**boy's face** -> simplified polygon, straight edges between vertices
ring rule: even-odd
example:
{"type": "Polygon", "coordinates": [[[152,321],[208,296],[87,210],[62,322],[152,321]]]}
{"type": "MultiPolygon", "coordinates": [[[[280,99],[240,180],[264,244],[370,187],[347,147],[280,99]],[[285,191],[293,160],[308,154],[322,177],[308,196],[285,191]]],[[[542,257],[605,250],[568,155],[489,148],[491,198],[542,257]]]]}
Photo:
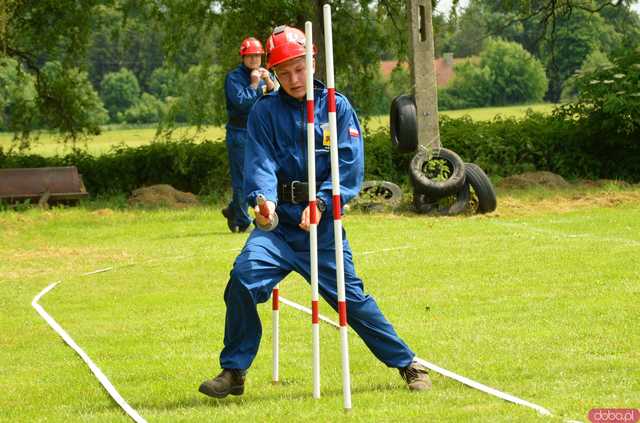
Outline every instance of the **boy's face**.
{"type": "Polygon", "coordinates": [[[282,88],[292,97],[297,99],[302,100],[306,97],[306,70],[305,57],[303,56],[293,59],[292,59],[275,66],[275,71],[282,88]]]}

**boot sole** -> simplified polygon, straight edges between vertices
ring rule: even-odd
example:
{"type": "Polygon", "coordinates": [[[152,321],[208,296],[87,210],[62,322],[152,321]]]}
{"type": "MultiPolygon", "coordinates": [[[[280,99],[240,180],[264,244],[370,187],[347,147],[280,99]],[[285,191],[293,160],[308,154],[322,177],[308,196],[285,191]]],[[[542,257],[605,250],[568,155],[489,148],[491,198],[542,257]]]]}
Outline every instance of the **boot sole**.
{"type": "Polygon", "coordinates": [[[199,388],[199,392],[211,397],[218,398],[225,398],[230,394],[236,396],[242,395],[244,392],[244,385],[237,386],[231,387],[229,391],[225,391],[221,392],[215,391],[208,389],[208,387],[201,385],[199,388]]]}

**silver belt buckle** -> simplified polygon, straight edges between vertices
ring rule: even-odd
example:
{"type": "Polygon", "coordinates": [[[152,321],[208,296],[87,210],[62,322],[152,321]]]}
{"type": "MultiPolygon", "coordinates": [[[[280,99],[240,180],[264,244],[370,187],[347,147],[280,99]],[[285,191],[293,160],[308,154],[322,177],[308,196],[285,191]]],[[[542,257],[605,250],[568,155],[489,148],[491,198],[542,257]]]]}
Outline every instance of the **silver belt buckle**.
{"type": "Polygon", "coordinates": [[[290,193],[291,191],[291,200],[292,204],[298,204],[298,203],[295,198],[295,184],[300,183],[300,181],[292,181],[291,184],[290,193]]]}

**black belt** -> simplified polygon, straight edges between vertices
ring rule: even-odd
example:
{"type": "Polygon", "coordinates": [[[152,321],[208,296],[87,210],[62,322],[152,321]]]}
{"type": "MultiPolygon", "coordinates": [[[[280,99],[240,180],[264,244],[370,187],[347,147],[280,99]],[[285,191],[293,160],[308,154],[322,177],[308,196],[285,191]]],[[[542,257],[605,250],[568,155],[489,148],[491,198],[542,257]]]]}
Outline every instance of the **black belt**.
{"type": "Polygon", "coordinates": [[[233,116],[229,117],[228,124],[229,124],[234,127],[239,128],[246,128],[247,126],[247,122],[248,116],[240,115],[236,115],[238,116],[233,116]]]}
{"type": "Polygon", "coordinates": [[[308,183],[299,181],[293,181],[286,183],[278,183],[278,196],[279,202],[291,203],[295,204],[308,203],[308,183]]]}

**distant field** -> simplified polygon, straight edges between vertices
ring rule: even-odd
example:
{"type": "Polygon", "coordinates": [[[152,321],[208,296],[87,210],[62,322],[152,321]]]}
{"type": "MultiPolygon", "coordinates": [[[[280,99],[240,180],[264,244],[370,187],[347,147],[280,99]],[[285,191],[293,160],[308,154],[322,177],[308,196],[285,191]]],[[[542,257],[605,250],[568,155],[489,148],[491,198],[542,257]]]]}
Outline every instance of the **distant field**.
{"type": "MultiPolygon", "coordinates": [[[[469,116],[474,120],[490,120],[499,115],[506,117],[523,117],[529,109],[538,112],[547,114],[551,112],[556,105],[551,103],[540,103],[542,104],[521,105],[515,106],[497,107],[481,108],[465,109],[450,111],[443,111],[439,114],[454,118],[459,118],[463,116],[469,116]]],[[[374,129],[380,126],[387,126],[389,123],[389,117],[387,115],[373,117],[370,122],[370,127],[374,129]]]]}
{"type": "MultiPolygon", "coordinates": [[[[140,128],[112,129],[105,129],[102,134],[88,140],[85,145],[91,154],[102,154],[109,151],[112,146],[124,143],[129,146],[138,146],[150,143],[155,137],[156,131],[155,127],[138,127],[140,128]]],[[[500,107],[468,109],[444,112],[440,114],[455,118],[467,115],[476,120],[490,120],[499,115],[507,117],[522,117],[528,109],[548,114],[556,105],[545,103],[540,104],[500,107]]],[[[43,133],[32,148],[30,152],[48,156],[68,153],[71,149],[71,145],[66,146],[59,142],[55,134],[43,133]]],[[[207,127],[200,133],[196,134],[193,127],[178,128],[175,133],[176,137],[183,136],[195,136],[200,140],[214,140],[224,138],[225,132],[224,127],[207,127]]],[[[371,118],[369,122],[369,128],[374,130],[382,126],[388,126],[388,115],[382,115],[371,118]]],[[[11,133],[0,133],[0,147],[6,150],[10,146],[12,137],[11,133]]]]}
{"type": "MultiPolygon", "coordinates": [[[[93,154],[102,154],[108,152],[113,145],[124,144],[134,147],[147,144],[153,141],[156,135],[156,129],[153,125],[148,127],[105,129],[100,135],[90,138],[86,143],[81,141],[80,146],[86,146],[89,152],[93,154]]],[[[63,155],[69,152],[72,146],[61,143],[56,134],[48,133],[42,133],[31,150],[32,153],[40,154],[48,156],[59,154],[63,155]]],[[[203,128],[201,132],[197,133],[194,127],[185,127],[176,129],[173,137],[178,138],[182,136],[193,136],[199,140],[210,140],[223,139],[225,135],[225,131],[224,127],[211,126],[203,128]]],[[[4,132],[0,134],[0,147],[6,150],[11,145],[12,134],[4,132]]]]}

